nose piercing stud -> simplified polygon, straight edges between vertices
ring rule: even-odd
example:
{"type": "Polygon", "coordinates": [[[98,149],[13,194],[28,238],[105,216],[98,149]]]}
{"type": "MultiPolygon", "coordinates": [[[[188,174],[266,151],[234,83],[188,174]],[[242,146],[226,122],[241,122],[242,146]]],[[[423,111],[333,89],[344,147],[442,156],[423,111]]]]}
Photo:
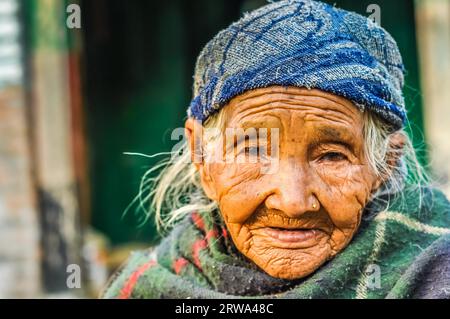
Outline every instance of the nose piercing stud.
{"type": "Polygon", "coordinates": [[[313,210],[314,209],[318,208],[317,207],[317,206],[314,202],[312,205],[313,210]]]}

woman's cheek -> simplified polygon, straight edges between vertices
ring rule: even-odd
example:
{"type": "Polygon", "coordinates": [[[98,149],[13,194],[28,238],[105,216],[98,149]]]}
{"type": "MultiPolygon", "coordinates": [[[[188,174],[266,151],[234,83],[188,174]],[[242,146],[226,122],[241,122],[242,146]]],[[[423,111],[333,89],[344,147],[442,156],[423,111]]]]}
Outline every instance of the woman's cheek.
{"type": "Polygon", "coordinates": [[[244,223],[252,214],[260,204],[261,200],[257,195],[262,185],[262,177],[256,164],[227,164],[227,168],[222,169],[222,174],[215,175],[213,179],[218,196],[218,203],[223,215],[227,222],[232,223],[244,223]]]}
{"type": "Polygon", "coordinates": [[[328,213],[334,227],[330,240],[331,252],[330,258],[334,256],[348,244],[358,228],[363,210],[369,194],[369,183],[361,166],[343,165],[333,169],[322,169],[316,180],[321,184],[318,197],[320,202],[328,213]]]}
{"type": "Polygon", "coordinates": [[[370,182],[366,177],[364,168],[360,165],[352,165],[327,166],[318,168],[317,171],[318,174],[317,179],[320,184],[318,194],[319,200],[329,214],[335,226],[344,229],[351,229],[357,226],[360,215],[370,195],[370,182]]]}

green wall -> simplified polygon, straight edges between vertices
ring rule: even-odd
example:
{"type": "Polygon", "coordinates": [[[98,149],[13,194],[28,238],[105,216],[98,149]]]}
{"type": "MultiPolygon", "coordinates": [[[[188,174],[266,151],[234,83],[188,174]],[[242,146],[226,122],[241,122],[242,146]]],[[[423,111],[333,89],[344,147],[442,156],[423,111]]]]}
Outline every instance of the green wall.
{"type": "Polygon", "coordinates": [[[191,97],[192,74],[196,56],[206,42],[218,31],[239,15],[239,4],[232,1],[155,1],[87,0],[81,3],[85,49],[85,105],[88,123],[89,148],[92,203],[92,222],[95,227],[109,236],[115,245],[130,241],[147,241],[156,239],[154,226],[150,223],[138,228],[139,219],[131,211],[123,217],[124,210],[137,193],[140,179],[144,172],[158,160],[126,155],[122,152],[136,152],[148,154],[169,151],[174,143],[170,139],[171,130],[183,125],[187,107],[191,97]]]}

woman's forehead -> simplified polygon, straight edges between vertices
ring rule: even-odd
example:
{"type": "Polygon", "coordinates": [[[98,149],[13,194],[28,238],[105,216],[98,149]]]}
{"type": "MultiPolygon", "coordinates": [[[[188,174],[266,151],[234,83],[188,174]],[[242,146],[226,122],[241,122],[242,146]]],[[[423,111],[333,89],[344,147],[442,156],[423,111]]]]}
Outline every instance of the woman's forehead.
{"type": "Polygon", "coordinates": [[[226,127],[258,128],[261,127],[282,127],[290,124],[299,125],[306,121],[313,122],[335,124],[339,127],[344,126],[354,126],[359,127],[362,120],[362,112],[347,99],[335,95],[318,90],[311,90],[296,88],[270,87],[269,88],[259,89],[248,92],[232,100],[223,110],[226,114],[226,127]]]}

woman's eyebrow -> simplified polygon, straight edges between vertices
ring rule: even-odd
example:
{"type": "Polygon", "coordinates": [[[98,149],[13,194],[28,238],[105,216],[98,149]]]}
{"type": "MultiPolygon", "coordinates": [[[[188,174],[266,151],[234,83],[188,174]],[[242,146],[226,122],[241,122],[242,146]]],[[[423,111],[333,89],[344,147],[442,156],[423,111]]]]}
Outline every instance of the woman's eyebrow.
{"type": "Polygon", "coordinates": [[[311,143],[311,148],[318,146],[320,144],[338,144],[343,146],[347,148],[353,152],[355,147],[354,145],[352,135],[348,130],[340,128],[339,129],[330,127],[325,127],[317,130],[319,131],[317,135],[313,140],[312,145],[311,143]]]}

